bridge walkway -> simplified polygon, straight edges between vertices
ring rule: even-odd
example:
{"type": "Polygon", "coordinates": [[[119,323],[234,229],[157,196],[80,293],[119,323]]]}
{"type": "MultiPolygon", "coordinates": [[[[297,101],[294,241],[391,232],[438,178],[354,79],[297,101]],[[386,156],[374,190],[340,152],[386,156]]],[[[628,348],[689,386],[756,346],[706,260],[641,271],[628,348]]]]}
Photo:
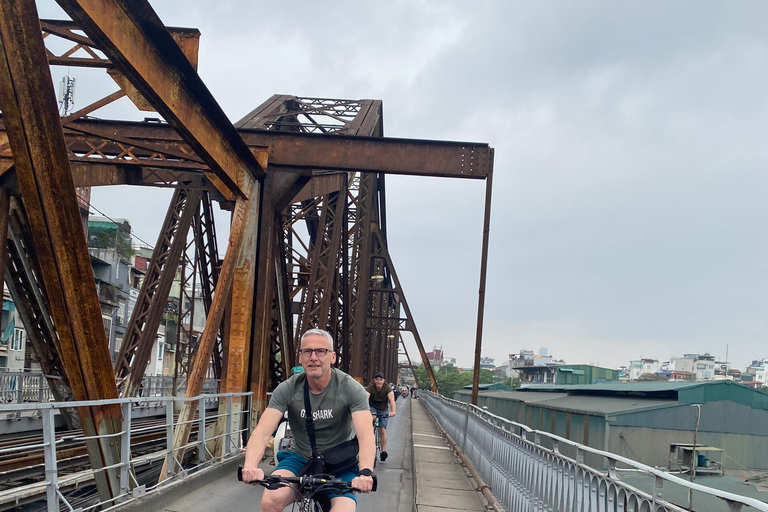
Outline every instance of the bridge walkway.
{"type": "MultiPolygon", "coordinates": [[[[377,464],[376,471],[379,481],[379,492],[358,496],[358,510],[372,512],[415,512],[463,511],[478,512],[486,510],[482,496],[477,492],[468,474],[455,456],[449,449],[420,401],[409,398],[397,400],[397,416],[390,421],[388,431],[388,460],[377,464]]],[[[127,504],[116,510],[178,512],[219,512],[258,511],[263,487],[247,486],[235,480],[236,465],[242,464],[242,457],[234,461],[195,475],[162,491],[127,504]]],[[[269,456],[262,464],[265,472],[270,472],[274,467],[269,456]]]]}

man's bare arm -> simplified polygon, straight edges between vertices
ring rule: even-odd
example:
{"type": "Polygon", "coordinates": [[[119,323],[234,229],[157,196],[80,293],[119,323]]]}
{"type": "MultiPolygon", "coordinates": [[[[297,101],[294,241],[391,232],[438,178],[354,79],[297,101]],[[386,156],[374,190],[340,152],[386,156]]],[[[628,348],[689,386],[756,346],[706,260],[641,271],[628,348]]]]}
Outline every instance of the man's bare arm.
{"type": "MultiPolygon", "coordinates": [[[[358,456],[360,469],[367,468],[373,470],[374,464],[376,447],[371,424],[371,416],[369,412],[365,411],[359,411],[351,413],[354,428],[359,444],[359,452],[358,456]]],[[[353,487],[360,489],[364,492],[370,492],[373,481],[371,477],[359,476],[352,480],[353,487]]]]}
{"type": "Polygon", "coordinates": [[[275,409],[267,408],[262,415],[258,424],[252,432],[246,448],[246,455],[243,470],[243,481],[261,480],[264,476],[263,471],[258,468],[258,464],[262,459],[265,449],[272,434],[277,427],[284,414],[275,409]]]}
{"type": "Polygon", "coordinates": [[[395,403],[394,392],[390,391],[387,396],[388,396],[389,403],[390,407],[390,417],[395,416],[395,403]]]}

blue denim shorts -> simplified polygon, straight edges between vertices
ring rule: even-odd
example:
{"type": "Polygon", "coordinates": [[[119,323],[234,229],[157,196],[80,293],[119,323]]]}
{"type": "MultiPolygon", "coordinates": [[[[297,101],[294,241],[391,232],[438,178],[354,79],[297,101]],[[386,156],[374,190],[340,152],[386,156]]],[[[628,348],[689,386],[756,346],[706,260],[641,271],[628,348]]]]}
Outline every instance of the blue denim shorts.
{"type": "Polygon", "coordinates": [[[369,407],[371,414],[377,416],[379,420],[379,427],[386,429],[387,427],[389,416],[389,411],[381,411],[373,407],[369,407]]]}
{"type": "MultiPolygon", "coordinates": [[[[279,451],[276,456],[278,463],[274,470],[281,469],[289,471],[297,476],[301,470],[308,461],[296,453],[287,451],[279,451]]],[[[356,465],[349,470],[339,474],[333,475],[335,478],[346,481],[351,481],[359,475],[359,465],[356,465]]],[[[356,501],[356,497],[354,493],[338,494],[330,491],[326,491],[330,499],[343,496],[350,498],[356,501]]]]}

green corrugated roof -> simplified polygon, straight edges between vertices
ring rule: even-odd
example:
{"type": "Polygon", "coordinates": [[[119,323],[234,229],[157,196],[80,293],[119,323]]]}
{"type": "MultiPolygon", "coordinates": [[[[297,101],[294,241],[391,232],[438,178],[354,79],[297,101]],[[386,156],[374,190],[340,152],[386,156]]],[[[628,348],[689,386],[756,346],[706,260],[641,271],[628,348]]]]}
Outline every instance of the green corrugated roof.
{"type": "MultiPolygon", "coordinates": [[[[535,393],[515,391],[488,391],[482,393],[481,397],[519,401],[524,403],[528,406],[541,406],[553,409],[578,413],[603,415],[608,414],[620,414],[674,406],[679,405],[678,401],[673,399],[656,399],[644,397],[621,397],[589,396],[581,395],[574,396],[563,393],[535,393]]],[[[456,392],[454,396],[470,396],[470,391],[461,390],[456,392]]]]}
{"type": "MultiPolygon", "coordinates": [[[[478,390],[502,390],[509,391],[513,389],[513,388],[502,383],[488,383],[484,384],[478,384],[478,390]]],[[[463,387],[463,389],[472,389],[472,385],[468,385],[463,387]]]]}
{"type": "Polygon", "coordinates": [[[668,397],[676,394],[680,403],[702,403],[710,401],[728,400],[757,409],[768,409],[768,392],[763,391],[730,381],[722,381],[692,382],[643,382],[621,383],[600,383],[585,385],[540,385],[522,386],[518,390],[524,392],[548,392],[576,394],[613,395],[630,395],[654,397],[668,397]]]}

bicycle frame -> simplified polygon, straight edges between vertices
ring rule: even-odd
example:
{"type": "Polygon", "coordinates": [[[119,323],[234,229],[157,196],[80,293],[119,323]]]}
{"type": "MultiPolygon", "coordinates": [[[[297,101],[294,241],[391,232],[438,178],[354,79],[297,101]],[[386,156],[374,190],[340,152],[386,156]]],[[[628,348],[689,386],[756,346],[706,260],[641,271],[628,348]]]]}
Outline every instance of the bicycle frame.
{"type": "Polygon", "coordinates": [[[374,462],[374,468],[375,468],[379,459],[381,452],[381,439],[379,423],[379,419],[377,416],[374,421],[374,434],[376,450],[374,462]]]}
{"type": "MultiPolygon", "coordinates": [[[[300,501],[294,501],[294,509],[298,502],[298,512],[319,512],[323,509],[319,501],[315,500],[314,495],[319,492],[326,491],[334,491],[342,493],[350,491],[357,491],[357,489],[351,487],[351,482],[336,479],[325,475],[290,477],[285,477],[274,475],[265,476],[264,480],[251,482],[272,490],[288,486],[292,487],[294,492],[300,495],[300,501]],[[298,485],[298,490],[294,485],[298,485]]],[[[242,482],[242,469],[240,466],[237,473],[238,480],[242,482]]],[[[376,487],[375,482],[373,491],[376,487]]]]}

